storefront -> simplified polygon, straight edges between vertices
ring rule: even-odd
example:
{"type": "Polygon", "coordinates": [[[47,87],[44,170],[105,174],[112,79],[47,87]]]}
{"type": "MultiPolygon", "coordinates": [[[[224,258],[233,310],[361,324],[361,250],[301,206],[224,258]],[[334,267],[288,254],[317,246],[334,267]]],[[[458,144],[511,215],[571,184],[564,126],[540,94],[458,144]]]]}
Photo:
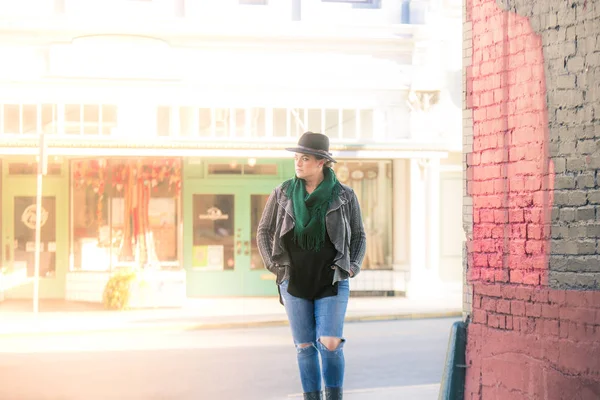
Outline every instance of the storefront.
{"type": "MultiPolygon", "coordinates": [[[[122,268],[140,268],[148,281],[158,286],[164,298],[159,305],[175,305],[184,297],[213,296],[269,296],[277,293],[273,275],[265,269],[256,244],[256,232],[263,208],[273,188],[293,175],[292,158],[140,157],[110,157],[92,158],[52,156],[49,161],[48,172],[43,181],[40,281],[40,297],[99,302],[105,285],[112,273],[122,268]]],[[[33,289],[35,242],[35,181],[37,166],[34,156],[7,157],[1,162],[2,235],[3,295],[7,298],[31,298],[33,289]]],[[[392,162],[384,160],[340,160],[335,167],[340,181],[354,188],[361,204],[369,246],[363,270],[392,272],[392,178],[392,162]]]]}
{"type": "MultiPolygon", "coordinates": [[[[35,246],[36,198],[36,181],[37,163],[32,159],[5,157],[2,161],[1,206],[2,214],[2,289],[4,297],[31,298],[33,291],[35,246]]],[[[65,278],[68,271],[69,260],[68,225],[69,217],[68,167],[60,163],[50,163],[42,194],[40,272],[40,298],[63,298],[65,291],[65,278]]]]}

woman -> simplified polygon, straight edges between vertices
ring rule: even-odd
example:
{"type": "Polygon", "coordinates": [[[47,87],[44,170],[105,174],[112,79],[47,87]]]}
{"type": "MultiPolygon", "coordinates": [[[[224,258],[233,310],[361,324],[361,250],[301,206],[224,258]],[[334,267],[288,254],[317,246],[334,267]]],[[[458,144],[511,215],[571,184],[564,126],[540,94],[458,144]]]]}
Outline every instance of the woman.
{"type": "Polygon", "coordinates": [[[285,307],[297,352],[299,371],[305,399],[322,399],[322,379],[325,385],[325,396],[327,400],[341,399],[345,365],[343,351],[343,326],[349,295],[349,279],[359,273],[361,264],[365,254],[366,242],[359,204],[352,189],[338,182],[330,165],[335,161],[329,152],[329,138],[323,134],[308,132],[301,136],[297,147],[285,149],[295,153],[295,177],[286,181],[274,190],[267,201],[257,232],[258,247],[266,267],[276,275],[281,301],[285,307]],[[323,368],[321,372],[319,354],[323,368]]]}

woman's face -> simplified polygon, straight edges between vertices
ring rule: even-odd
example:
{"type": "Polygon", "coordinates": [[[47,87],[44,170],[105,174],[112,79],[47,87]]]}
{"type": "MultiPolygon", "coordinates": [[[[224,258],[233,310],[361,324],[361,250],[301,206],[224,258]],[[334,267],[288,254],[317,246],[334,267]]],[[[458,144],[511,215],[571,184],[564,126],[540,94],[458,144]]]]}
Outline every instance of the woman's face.
{"type": "Polygon", "coordinates": [[[325,163],[325,159],[317,160],[315,156],[307,154],[297,153],[295,155],[295,172],[297,177],[301,179],[309,179],[317,176],[322,173],[323,166],[325,163]]]}

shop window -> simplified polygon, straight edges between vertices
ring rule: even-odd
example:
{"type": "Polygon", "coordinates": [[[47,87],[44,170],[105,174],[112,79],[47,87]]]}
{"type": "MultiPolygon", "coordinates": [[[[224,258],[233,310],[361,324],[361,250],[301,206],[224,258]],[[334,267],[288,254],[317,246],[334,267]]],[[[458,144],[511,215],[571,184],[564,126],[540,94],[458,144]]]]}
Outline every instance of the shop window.
{"type": "Polygon", "coordinates": [[[362,211],[364,227],[367,238],[367,250],[362,269],[392,269],[392,236],[393,228],[391,215],[393,211],[392,200],[392,161],[348,161],[340,160],[334,167],[338,180],[352,188],[356,194],[362,211]]]}
{"type": "Polygon", "coordinates": [[[234,252],[241,253],[242,249],[242,244],[234,231],[235,217],[234,213],[235,205],[235,196],[230,194],[195,194],[193,198],[193,235],[192,268],[203,271],[226,270],[233,270],[235,266],[234,252]]]}
{"type": "MultiPolygon", "coordinates": [[[[36,231],[36,197],[14,196],[14,221],[13,225],[14,249],[14,271],[17,275],[21,269],[27,277],[35,277],[36,231]]],[[[55,197],[45,196],[42,199],[41,222],[39,277],[54,278],[56,269],[56,201],[55,197]]]]}
{"type": "Polygon", "coordinates": [[[178,241],[177,228],[179,217],[179,196],[181,189],[181,174],[180,161],[176,159],[139,159],[135,160],[110,159],[106,160],[75,160],[72,164],[73,203],[73,238],[74,268],[81,270],[104,270],[123,265],[141,267],[174,266],[178,265],[178,241]]]}

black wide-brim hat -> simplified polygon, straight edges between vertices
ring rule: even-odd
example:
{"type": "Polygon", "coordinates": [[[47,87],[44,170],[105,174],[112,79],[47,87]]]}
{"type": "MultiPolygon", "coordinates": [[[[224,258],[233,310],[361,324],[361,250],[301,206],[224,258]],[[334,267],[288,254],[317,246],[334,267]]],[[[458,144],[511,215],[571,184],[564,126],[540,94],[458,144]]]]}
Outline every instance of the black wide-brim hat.
{"type": "Polygon", "coordinates": [[[322,157],[332,162],[338,162],[334,159],[329,151],[329,138],[325,135],[320,133],[306,132],[299,139],[297,147],[289,148],[284,149],[292,152],[304,154],[308,154],[322,157]]]}

